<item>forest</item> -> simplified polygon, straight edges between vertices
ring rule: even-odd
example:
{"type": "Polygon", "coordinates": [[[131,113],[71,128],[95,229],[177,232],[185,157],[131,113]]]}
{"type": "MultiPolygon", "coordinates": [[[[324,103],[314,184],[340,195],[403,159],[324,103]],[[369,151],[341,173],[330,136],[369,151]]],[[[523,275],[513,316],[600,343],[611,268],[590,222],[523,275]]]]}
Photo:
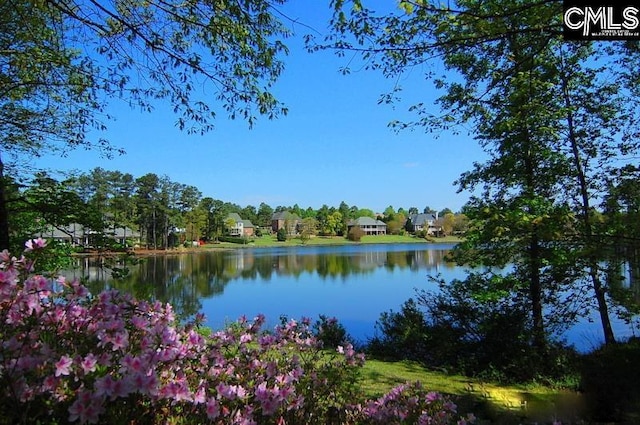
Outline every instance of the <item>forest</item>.
{"type": "MultiPolygon", "coordinates": [[[[200,191],[195,187],[171,181],[168,177],[149,173],[136,178],[130,174],[96,168],[89,172],[76,175],[59,181],[42,172],[21,188],[15,183],[8,197],[12,247],[20,248],[25,240],[53,228],[64,228],[74,223],[79,224],[99,234],[108,234],[110,229],[126,227],[141,234],[142,248],[155,249],[171,249],[186,242],[197,241],[212,242],[225,234],[229,213],[236,213],[256,226],[257,235],[271,232],[273,213],[287,211],[302,219],[312,219],[310,234],[325,236],[346,236],[347,222],[360,217],[380,218],[386,223],[388,233],[393,234],[405,233],[406,220],[411,214],[426,213],[440,216],[447,234],[464,232],[468,224],[464,213],[454,213],[448,208],[436,211],[427,206],[420,210],[416,207],[394,209],[391,205],[381,212],[349,205],[343,201],[338,207],[323,205],[317,210],[310,207],[304,209],[297,205],[272,207],[263,202],[257,208],[251,205],[243,206],[209,197],[203,197],[200,191]]],[[[99,243],[99,248],[117,248],[105,236],[99,243]]]]}

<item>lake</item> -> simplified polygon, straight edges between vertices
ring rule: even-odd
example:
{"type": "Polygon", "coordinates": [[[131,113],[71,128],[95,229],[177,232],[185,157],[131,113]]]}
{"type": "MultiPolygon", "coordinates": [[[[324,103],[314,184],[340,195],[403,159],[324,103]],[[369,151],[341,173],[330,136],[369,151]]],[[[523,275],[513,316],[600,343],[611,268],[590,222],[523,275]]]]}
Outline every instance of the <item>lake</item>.
{"type": "MultiPolygon", "coordinates": [[[[132,293],[139,298],[159,300],[171,303],[179,314],[190,315],[200,312],[206,314],[208,327],[219,328],[243,315],[250,319],[261,313],[266,316],[268,325],[275,325],[281,316],[298,319],[306,316],[315,321],[321,314],[338,318],[353,338],[363,341],[374,335],[376,321],[382,312],[392,310],[397,311],[406,300],[415,295],[415,289],[437,289],[437,285],[429,278],[438,276],[448,281],[466,276],[466,269],[445,261],[445,256],[454,245],[426,244],[372,244],[329,246],[307,246],[280,248],[249,248],[147,257],[138,265],[130,266],[129,274],[124,279],[113,279],[109,270],[100,267],[97,258],[83,258],[78,261],[78,269],[65,273],[69,277],[87,277],[90,290],[93,294],[112,287],[132,293]]],[[[567,334],[567,339],[583,350],[597,346],[602,339],[599,324],[584,320],[567,334]]],[[[615,324],[618,337],[630,336],[632,330],[617,320],[615,324]]]]}

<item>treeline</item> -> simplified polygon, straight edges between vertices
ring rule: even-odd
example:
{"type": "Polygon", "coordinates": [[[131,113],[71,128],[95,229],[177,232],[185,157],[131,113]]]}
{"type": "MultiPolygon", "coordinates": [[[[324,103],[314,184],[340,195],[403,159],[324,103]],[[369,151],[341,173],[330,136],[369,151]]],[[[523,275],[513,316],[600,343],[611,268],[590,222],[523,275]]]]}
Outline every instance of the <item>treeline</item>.
{"type": "Polygon", "coordinates": [[[28,184],[20,185],[14,182],[9,191],[9,213],[11,234],[14,246],[20,247],[24,240],[51,227],[62,227],[77,223],[99,233],[108,229],[128,228],[140,233],[142,243],[148,248],[165,249],[187,241],[212,241],[224,234],[228,215],[235,212],[245,220],[250,220],[256,227],[258,234],[269,230],[274,212],[289,211],[312,225],[311,233],[332,236],[346,235],[347,223],[351,220],[363,216],[382,219],[387,225],[388,233],[397,234],[404,232],[407,219],[412,214],[427,213],[440,217],[445,233],[463,230],[467,224],[464,214],[454,214],[448,207],[438,212],[426,206],[422,211],[415,207],[394,209],[391,205],[380,215],[372,210],[349,205],[342,201],[338,207],[323,205],[320,209],[303,208],[298,205],[273,207],[263,202],[257,206],[250,205],[244,206],[204,196],[198,188],[173,181],[167,177],[149,173],[137,178],[131,174],[96,168],[89,172],[58,180],[45,173],[38,173],[28,184]]]}

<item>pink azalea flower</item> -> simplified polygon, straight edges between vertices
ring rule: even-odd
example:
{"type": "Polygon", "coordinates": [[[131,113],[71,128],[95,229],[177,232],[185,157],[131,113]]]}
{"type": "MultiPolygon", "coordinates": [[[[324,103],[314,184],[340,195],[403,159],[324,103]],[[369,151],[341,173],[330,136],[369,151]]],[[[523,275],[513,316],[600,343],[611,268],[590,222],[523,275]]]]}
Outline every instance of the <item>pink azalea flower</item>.
{"type": "Polygon", "coordinates": [[[426,401],[429,403],[440,400],[442,398],[440,394],[436,392],[430,391],[426,396],[426,401]]]}
{"type": "Polygon", "coordinates": [[[220,416],[220,409],[218,403],[214,398],[210,398],[206,404],[206,409],[207,417],[212,420],[215,419],[220,416]]]}
{"type": "Polygon", "coordinates": [[[25,244],[26,250],[25,248],[25,252],[29,252],[46,247],[46,240],[45,240],[41,238],[36,238],[38,239],[32,239],[28,240],[25,244]]]}
{"type": "Polygon", "coordinates": [[[206,399],[206,390],[204,386],[200,386],[196,392],[193,397],[193,402],[196,404],[201,404],[205,403],[206,399]]]}
{"type": "Polygon", "coordinates": [[[132,384],[129,379],[124,378],[120,380],[114,381],[113,386],[113,391],[111,399],[114,399],[120,397],[124,398],[128,396],[133,391],[132,384]]]}
{"type": "Polygon", "coordinates": [[[69,409],[69,421],[73,422],[77,420],[81,423],[97,423],[100,415],[104,412],[104,407],[101,399],[90,396],[92,395],[87,391],[82,391],[69,409]]]}
{"type": "Polygon", "coordinates": [[[7,249],[5,249],[0,252],[0,262],[3,263],[7,264],[11,262],[12,261],[12,257],[7,249]]]}
{"type": "Polygon", "coordinates": [[[55,377],[60,377],[58,376],[64,375],[65,376],[70,374],[70,370],[72,363],[72,359],[66,355],[61,357],[59,361],[55,363],[56,370],[55,371],[55,377]]]}
{"type": "Polygon", "coordinates": [[[267,400],[270,396],[270,392],[268,388],[267,387],[267,383],[263,381],[256,387],[255,392],[255,396],[257,400],[263,402],[261,401],[267,400]]]}
{"type": "Polygon", "coordinates": [[[138,357],[131,356],[130,354],[127,354],[122,361],[125,367],[124,369],[130,372],[135,372],[139,373],[143,371],[144,364],[142,360],[138,357]]]}
{"type": "Polygon", "coordinates": [[[109,397],[113,395],[114,391],[115,382],[109,374],[105,376],[97,379],[95,383],[95,394],[98,396],[102,396],[109,397]]]}
{"type": "Polygon", "coordinates": [[[121,332],[116,333],[114,337],[111,338],[110,341],[112,344],[112,350],[114,351],[121,350],[127,348],[128,344],[128,333],[126,330],[121,332]]]}
{"type": "Polygon", "coordinates": [[[80,364],[85,374],[92,372],[96,370],[97,359],[93,353],[90,353],[82,360],[80,364]]]}

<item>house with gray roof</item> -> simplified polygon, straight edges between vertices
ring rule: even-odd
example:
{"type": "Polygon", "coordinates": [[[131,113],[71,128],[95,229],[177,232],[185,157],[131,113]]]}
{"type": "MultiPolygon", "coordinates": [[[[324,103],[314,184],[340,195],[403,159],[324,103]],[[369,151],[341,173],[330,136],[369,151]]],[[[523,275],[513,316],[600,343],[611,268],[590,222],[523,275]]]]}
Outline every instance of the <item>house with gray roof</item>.
{"type": "Polygon", "coordinates": [[[127,242],[131,242],[135,245],[140,243],[140,233],[128,227],[123,227],[107,228],[100,232],[91,229],[78,223],[72,223],[62,226],[50,226],[46,229],[34,235],[34,237],[40,237],[44,239],[67,243],[73,246],[89,247],[96,243],[96,238],[103,236],[114,240],[124,246],[131,245],[127,242]]]}
{"type": "Polygon", "coordinates": [[[376,220],[370,217],[360,217],[354,220],[350,220],[347,225],[347,232],[353,227],[359,227],[367,235],[385,235],[387,226],[385,223],[379,220],[376,220]]]}
{"type": "Polygon", "coordinates": [[[410,215],[407,221],[406,227],[408,231],[413,233],[425,231],[427,235],[438,235],[442,233],[442,220],[438,216],[437,212],[434,214],[429,213],[415,214],[410,215]]]}
{"type": "Polygon", "coordinates": [[[297,215],[288,211],[281,211],[273,214],[271,222],[272,224],[272,231],[275,233],[282,228],[286,228],[288,235],[294,235],[298,233],[299,227],[302,222],[301,218],[297,215]]]}
{"type": "Polygon", "coordinates": [[[251,221],[249,220],[242,219],[238,213],[230,213],[225,221],[225,225],[228,233],[231,236],[239,237],[248,236],[253,236],[255,233],[255,227],[251,221]]]}

